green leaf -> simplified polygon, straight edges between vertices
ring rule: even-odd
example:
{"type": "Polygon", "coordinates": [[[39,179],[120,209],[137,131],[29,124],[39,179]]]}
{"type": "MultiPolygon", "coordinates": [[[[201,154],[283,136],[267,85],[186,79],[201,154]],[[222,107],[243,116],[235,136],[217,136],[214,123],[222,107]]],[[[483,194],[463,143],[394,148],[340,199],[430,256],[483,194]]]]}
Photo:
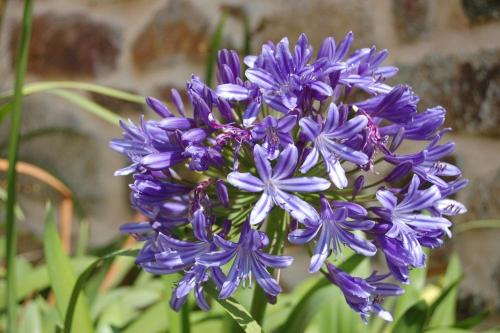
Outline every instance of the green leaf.
{"type": "Polygon", "coordinates": [[[204,289],[215,301],[221,305],[224,309],[237,323],[246,333],[256,333],[263,332],[262,328],[254,319],[246,309],[232,297],[225,299],[218,299],[218,293],[216,289],[211,285],[207,285],[204,289]]]}
{"type": "Polygon", "coordinates": [[[438,328],[427,330],[426,329],[425,333],[471,333],[471,331],[463,329],[450,327],[441,327],[443,328],[438,328]]]}
{"type": "Polygon", "coordinates": [[[427,317],[428,307],[425,301],[421,300],[406,310],[406,311],[396,322],[393,328],[392,333],[419,333],[423,332],[424,327],[427,317]]]}
{"type": "MultiPolygon", "coordinates": [[[[332,299],[323,293],[323,288],[332,284],[327,279],[322,278],[309,288],[299,300],[291,311],[286,321],[282,325],[280,329],[281,332],[293,333],[294,332],[300,333],[304,332],[310,322],[321,308],[322,305],[325,304],[332,299]]],[[[352,255],[338,267],[346,272],[352,272],[364,259],[364,257],[359,255],[352,255]]]]}
{"type": "Polygon", "coordinates": [[[318,322],[319,332],[341,333],[346,332],[364,332],[366,328],[359,315],[350,308],[345,301],[345,299],[340,289],[332,285],[321,290],[321,293],[328,301],[323,304],[320,310],[317,310],[321,313],[314,319],[317,324],[318,322]]]}
{"type": "MultiPolygon", "coordinates": [[[[42,265],[21,274],[18,274],[17,285],[17,289],[16,293],[18,302],[21,302],[33,293],[50,287],[48,270],[46,265],[42,265]]],[[[83,257],[79,258],[73,258],[70,263],[73,271],[78,273],[83,271],[95,258],[91,257],[83,257]]],[[[4,310],[6,306],[5,301],[5,281],[0,279],[0,311],[4,310]]]]}
{"type": "MultiPolygon", "coordinates": [[[[443,290],[436,300],[429,306],[428,318],[430,318],[434,315],[437,308],[441,306],[444,306],[442,314],[442,318],[437,318],[435,326],[447,326],[438,320],[442,319],[445,322],[451,322],[450,327],[455,321],[455,310],[456,294],[458,291],[458,286],[462,279],[461,275],[460,277],[443,289],[443,290]],[[453,302],[450,302],[450,298],[454,300],[453,302]]],[[[434,328],[434,325],[429,325],[433,328],[434,328]]]]}
{"type": "Polygon", "coordinates": [[[457,328],[469,329],[474,327],[484,321],[490,314],[490,313],[487,309],[476,314],[461,321],[456,323],[454,326],[457,328]]]}
{"type": "Polygon", "coordinates": [[[2,123],[5,118],[12,110],[13,105],[12,102],[10,102],[5,104],[4,104],[0,106],[0,124],[2,123]]]}
{"type": "Polygon", "coordinates": [[[168,303],[164,299],[148,308],[135,320],[125,327],[121,332],[124,333],[151,333],[164,332],[168,327],[168,317],[165,315],[167,310],[169,307],[168,303]]]}
{"type": "MultiPolygon", "coordinates": [[[[17,180],[16,165],[18,154],[22,116],[22,91],[28,63],[29,46],[31,37],[32,15],[33,0],[26,0],[24,3],[23,17],[21,27],[20,40],[16,56],[16,70],[13,101],[12,102],[12,113],[10,127],[8,158],[9,164],[7,174],[7,194],[5,226],[6,243],[5,258],[7,271],[6,276],[7,332],[14,333],[17,331],[17,309],[16,280],[17,282],[16,271],[17,233],[16,231],[15,214],[17,180]]],[[[2,114],[10,109],[8,105],[6,109],[2,109],[2,114]]]]}
{"type": "MultiPolygon", "coordinates": [[[[409,308],[420,300],[422,291],[425,285],[427,272],[427,266],[422,268],[415,268],[410,271],[410,284],[403,286],[405,293],[397,298],[396,305],[393,312],[393,317],[396,322],[403,314],[409,308]]],[[[427,255],[428,251],[425,250],[427,255]]]]}
{"type": "Polygon", "coordinates": [[[432,316],[429,324],[431,327],[452,326],[456,320],[456,305],[458,293],[458,284],[462,275],[460,260],[457,254],[453,254],[450,259],[444,279],[444,289],[440,296],[433,304],[431,308],[433,311],[431,312],[432,316]]]}
{"type": "Polygon", "coordinates": [[[119,126],[120,117],[115,114],[111,111],[88,99],[76,93],[71,92],[63,90],[55,89],[46,92],[60,97],[83,109],[116,126],[119,126]]]}
{"type": "Polygon", "coordinates": [[[20,333],[42,333],[42,325],[40,313],[37,303],[33,302],[29,302],[24,308],[24,313],[23,313],[20,325],[20,330],[19,328],[20,333]]]}
{"type": "Polygon", "coordinates": [[[207,60],[206,68],[205,83],[210,87],[212,83],[213,79],[213,75],[217,58],[217,54],[222,42],[223,32],[224,27],[226,18],[226,14],[222,14],[222,15],[218,23],[215,31],[212,37],[209,49],[209,52],[207,60]]]}
{"type": "Polygon", "coordinates": [[[78,278],[72,289],[71,294],[65,315],[64,328],[64,332],[67,333],[73,332],[72,329],[76,329],[77,321],[73,319],[74,314],[78,315],[79,295],[85,284],[88,279],[93,271],[100,265],[109,260],[115,257],[121,255],[130,256],[138,254],[136,250],[130,250],[121,250],[104,256],[96,260],[83,271],[78,278]],[[75,325],[73,325],[73,321],[75,321],[75,325]]]}
{"type": "Polygon", "coordinates": [[[87,302],[83,295],[76,300],[72,300],[72,290],[76,285],[74,272],[71,268],[68,258],[64,252],[58,233],[54,217],[54,213],[49,203],[47,206],[47,213],[45,222],[44,239],[44,255],[46,259],[51,285],[55,295],[57,308],[62,319],[72,306],[75,310],[74,323],[72,332],[82,332],[84,333],[93,332],[93,328],[87,302]]]}
{"type": "MultiPolygon", "coordinates": [[[[169,328],[169,333],[177,333],[182,332],[182,321],[181,314],[175,311],[168,306],[166,312],[168,318],[169,328]]],[[[171,274],[162,276],[162,281],[163,279],[165,285],[165,289],[172,293],[174,286],[175,288],[175,284],[179,279],[179,274],[171,274]]],[[[187,305],[184,305],[183,308],[187,307],[187,305]]]]}

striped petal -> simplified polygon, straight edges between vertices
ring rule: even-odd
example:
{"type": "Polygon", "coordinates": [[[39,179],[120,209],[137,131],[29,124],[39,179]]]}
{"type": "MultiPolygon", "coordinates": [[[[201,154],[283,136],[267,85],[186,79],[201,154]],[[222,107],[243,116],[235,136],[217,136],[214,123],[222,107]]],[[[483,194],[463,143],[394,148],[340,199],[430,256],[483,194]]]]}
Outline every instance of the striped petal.
{"type": "Polygon", "coordinates": [[[248,99],[249,95],[249,90],[246,88],[242,86],[236,84],[232,84],[228,83],[229,84],[222,84],[218,86],[217,87],[216,92],[217,96],[230,101],[242,101],[248,99]]]}
{"type": "Polygon", "coordinates": [[[273,195],[273,199],[275,203],[290,214],[294,218],[300,222],[310,226],[317,225],[319,222],[320,218],[316,210],[308,203],[294,195],[287,193],[277,189],[273,195]]]}
{"type": "Polygon", "coordinates": [[[281,190],[289,192],[319,192],[324,191],[331,186],[331,182],[323,178],[317,177],[300,177],[296,178],[293,178],[278,180],[273,183],[281,190]]]}
{"type": "Polygon", "coordinates": [[[160,153],[152,154],[146,156],[141,160],[141,164],[146,168],[152,170],[162,170],[173,166],[181,162],[185,159],[180,152],[164,152],[160,153]]]}
{"type": "Polygon", "coordinates": [[[258,178],[249,173],[232,172],[227,175],[227,181],[232,185],[244,191],[251,192],[261,192],[264,186],[263,182],[258,178]]]}
{"type": "Polygon", "coordinates": [[[288,145],[281,153],[279,157],[273,173],[273,179],[282,179],[288,177],[292,175],[295,169],[297,162],[298,156],[298,152],[296,147],[292,145],[288,145]]]}
{"type": "Polygon", "coordinates": [[[261,196],[255,205],[251,212],[250,217],[250,223],[253,224],[257,224],[263,221],[268,215],[273,205],[273,201],[271,196],[266,192],[263,192],[261,196]]]}
{"type": "Polygon", "coordinates": [[[256,168],[259,175],[262,181],[265,182],[271,178],[272,171],[270,162],[267,158],[267,153],[265,149],[261,146],[257,144],[254,148],[253,153],[254,151],[254,159],[256,168]]]}

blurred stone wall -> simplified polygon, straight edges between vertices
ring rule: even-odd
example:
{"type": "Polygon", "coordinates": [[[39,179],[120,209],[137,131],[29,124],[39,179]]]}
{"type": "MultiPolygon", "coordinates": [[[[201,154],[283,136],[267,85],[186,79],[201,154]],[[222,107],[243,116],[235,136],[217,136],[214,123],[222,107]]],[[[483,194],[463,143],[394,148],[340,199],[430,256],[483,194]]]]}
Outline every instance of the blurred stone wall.
{"type": "MultiPolygon", "coordinates": [[[[448,125],[454,128],[453,138],[457,143],[456,160],[472,183],[459,197],[470,207],[470,213],[456,223],[500,217],[500,2],[496,0],[323,0],[252,0],[36,0],[35,5],[28,80],[78,80],[98,83],[137,93],[167,99],[171,87],[181,88],[192,73],[203,75],[209,40],[223,10],[230,13],[224,34],[224,47],[241,49],[243,45],[242,13],[247,13],[253,36],[253,48],[268,40],[277,41],[284,36],[296,39],[299,33],[305,32],[316,47],[325,36],[334,35],[338,41],[351,29],[355,34],[355,47],[375,46],[390,49],[389,63],[398,65],[401,70],[395,82],[409,82],[421,97],[422,107],[440,104],[448,109],[448,125]]],[[[108,140],[119,135],[119,131],[53,96],[37,95],[26,99],[23,129],[25,134],[45,128],[53,128],[48,133],[23,141],[20,158],[41,166],[62,178],[76,193],[81,210],[91,222],[92,242],[99,244],[115,236],[119,224],[131,218],[132,212],[128,209],[126,179],[112,177],[113,171],[126,163],[107,147],[108,140]]],[[[500,283],[500,230],[477,230],[456,235],[450,244],[460,252],[466,271],[465,292],[472,291],[479,295],[478,302],[498,302],[500,283]]],[[[11,87],[13,75],[13,59],[18,38],[22,1],[7,1],[0,37],[0,89],[11,87]]],[[[24,225],[35,230],[41,229],[41,221],[33,219],[40,216],[43,201],[57,196],[40,186],[32,186],[31,180],[22,178],[26,190],[22,194],[28,215],[24,225]]],[[[137,118],[142,109],[136,105],[91,95],[94,100],[126,117],[137,118]]],[[[0,127],[0,143],[6,139],[8,123],[0,127]]],[[[445,250],[439,258],[445,263],[447,257],[445,250]]],[[[0,145],[0,154],[5,157],[5,150],[0,145]]]]}

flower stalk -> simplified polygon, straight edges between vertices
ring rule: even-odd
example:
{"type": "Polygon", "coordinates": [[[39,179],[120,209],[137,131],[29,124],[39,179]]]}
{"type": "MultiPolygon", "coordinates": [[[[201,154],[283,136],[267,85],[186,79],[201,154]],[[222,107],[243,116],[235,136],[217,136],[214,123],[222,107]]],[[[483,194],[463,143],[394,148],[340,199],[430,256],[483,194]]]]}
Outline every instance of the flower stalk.
{"type": "Polygon", "coordinates": [[[9,165],[7,177],[6,228],[6,290],[7,312],[7,331],[13,333],[17,332],[17,298],[16,291],[17,287],[16,268],[17,236],[15,218],[16,188],[17,179],[16,174],[16,164],[18,157],[18,152],[20,136],[20,131],[22,119],[22,91],[27,68],[30,38],[31,38],[31,24],[32,0],[25,0],[20,41],[17,54],[16,63],[16,73],[13,104],[13,110],[11,118],[11,130],[9,138],[9,144],[8,155],[9,165]]]}

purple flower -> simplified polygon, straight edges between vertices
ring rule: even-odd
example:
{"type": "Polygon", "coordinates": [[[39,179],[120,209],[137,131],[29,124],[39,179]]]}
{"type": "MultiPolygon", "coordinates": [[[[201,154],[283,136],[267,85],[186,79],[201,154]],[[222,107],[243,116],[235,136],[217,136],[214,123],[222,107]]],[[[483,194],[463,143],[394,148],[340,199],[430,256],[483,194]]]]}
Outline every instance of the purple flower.
{"type": "Polygon", "coordinates": [[[241,76],[241,67],[239,57],[237,51],[224,49],[218,51],[217,60],[217,71],[216,73],[219,84],[229,84],[227,83],[236,84],[242,84],[241,76]]]}
{"type": "Polygon", "coordinates": [[[184,305],[190,292],[194,290],[195,299],[199,307],[203,310],[208,311],[210,307],[207,302],[203,292],[203,284],[207,282],[210,276],[215,283],[217,288],[220,289],[225,278],[225,276],[218,267],[214,267],[208,268],[201,265],[194,265],[192,268],[185,272],[185,274],[181,280],[176,284],[176,286],[172,292],[170,303],[171,308],[178,312],[183,305],[184,305]]]}
{"type": "MultiPolygon", "coordinates": [[[[302,106],[306,100],[323,100],[332,95],[333,91],[329,85],[319,79],[321,75],[317,66],[308,63],[312,56],[312,49],[306,37],[303,33],[299,38],[295,47],[294,54],[290,52],[288,39],[284,38],[275,46],[271,44],[267,44],[262,47],[262,51],[260,57],[245,57],[245,63],[250,67],[245,73],[248,80],[258,88],[265,103],[275,110],[286,113],[302,106]]],[[[250,96],[252,90],[235,84],[225,84],[219,86],[217,90],[219,96],[234,100],[245,100],[250,96]]]]}
{"type": "Polygon", "coordinates": [[[196,264],[196,258],[201,255],[215,250],[215,245],[211,242],[189,242],[179,240],[161,233],[158,233],[157,237],[151,238],[142,249],[136,260],[137,263],[145,270],[153,274],[170,274],[186,270],[186,272],[182,279],[178,282],[172,293],[170,304],[173,309],[178,311],[185,302],[190,291],[194,290],[195,298],[199,307],[205,310],[210,309],[203,294],[203,284],[211,278],[219,289],[226,277],[219,267],[207,267],[196,264]]]}
{"type": "Polygon", "coordinates": [[[443,125],[446,111],[442,106],[438,106],[436,107],[427,109],[426,111],[417,113],[411,120],[404,124],[393,124],[380,127],[380,134],[384,136],[387,135],[393,136],[400,135],[401,139],[418,140],[430,140],[434,138],[439,127],[443,125]],[[402,131],[401,135],[398,133],[402,131]]]}
{"type": "Polygon", "coordinates": [[[243,226],[238,244],[226,240],[216,235],[214,237],[215,244],[222,250],[201,255],[197,260],[198,264],[210,267],[219,267],[226,264],[234,258],[234,260],[220,291],[219,298],[224,299],[231,296],[242,281],[244,286],[247,280],[251,288],[252,275],[265,292],[272,296],[276,296],[281,292],[281,288],[275,279],[267,272],[267,267],[278,268],[285,268],[292,264],[293,258],[286,256],[278,256],[272,255],[262,252],[262,249],[268,245],[269,241],[265,233],[263,232],[251,229],[250,225],[247,221],[243,226]]]}
{"type": "Polygon", "coordinates": [[[440,177],[460,176],[461,172],[460,169],[450,163],[439,161],[444,157],[452,153],[455,147],[455,143],[449,142],[441,145],[437,144],[441,137],[441,135],[437,135],[426,148],[419,153],[399,156],[386,156],[385,159],[391,163],[400,165],[406,162],[411,162],[413,172],[421,178],[442,188],[444,188],[448,186],[447,182],[440,177]]]}
{"type": "Polygon", "coordinates": [[[419,99],[413,92],[409,86],[400,85],[395,87],[387,94],[382,94],[362,102],[355,103],[356,106],[361,109],[374,119],[384,119],[396,123],[405,123],[412,119],[413,116],[415,116],[417,109],[416,109],[419,99]]]}
{"type": "Polygon", "coordinates": [[[227,176],[227,181],[234,186],[244,191],[251,192],[262,192],[262,195],[256,203],[250,215],[250,224],[256,224],[262,222],[267,216],[272,207],[276,205],[288,212],[292,217],[305,224],[317,224],[319,220],[319,216],[315,209],[308,203],[296,196],[287,192],[318,192],[323,191],[329,188],[330,184],[327,180],[317,177],[292,177],[297,164],[298,156],[297,148],[292,145],[287,146],[281,153],[273,170],[270,162],[267,158],[266,151],[259,145],[255,145],[254,150],[254,159],[256,168],[260,178],[258,178],[249,173],[232,172],[227,176]]]}
{"type": "Polygon", "coordinates": [[[315,58],[307,37],[302,34],[295,45],[290,46],[287,37],[276,44],[269,42],[263,45],[259,55],[243,57],[247,69],[243,75],[239,56],[236,51],[222,50],[217,53],[217,86],[211,88],[194,74],[186,84],[191,113],[187,110],[178,92],[172,89],[173,111],[157,99],[146,97],[146,104],[162,118],[156,121],[140,119],[138,124],[120,122],[124,132],[122,138],[112,140],[110,146],[130,159],[130,166],[117,171],[117,175],[132,174],[131,197],[132,206],[145,217],[145,222],[124,224],[121,229],[145,244],[135,260],[143,269],[154,274],[183,274],[172,293],[170,306],[178,311],[192,291],[200,308],[207,310],[208,305],[203,292],[204,284],[213,279],[221,298],[227,298],[241,285],[256,279],[272,304],[281,290],[271,269],[289,267],[293,258],[268,254],[263,249],[270,243],[281,247],[283,239],[274,232],[272,241],[260,229],[265,220],[272,225],[269,214],[272,209],[283,209],[290,217],[288,240],[293,243],[309,245],[313,247],[309,268],[310,273],[321,271],[342,290],[347,302],[365,320],[372,312],[387,320],[393,319],[381,306],[382,297],[402,294],[402,288],[382,281],[389,275],[373,274],[366,279],[351,276],[328,263],[328,273],[321,269],[331,254],[342,257],[344,246],[363,256],[374,256],[378,250],[383,254],[390,274],[400,283],[409,283],[409,269],[425,266],[426,258],[422,247],[435,248],[442,245],[452,226],[447,217],[467,212],[465,206],[450,197],[468,184],[457,167],[444,160],[454,150],[454,143],[438,143],[448,129],[441,130],[446,111],[440,106],[417,112],[419,97],[406,85],[389,86],[386,80],[397,73],[397,67],[382,65],[388,54],[387,50],[377,51],[375,47],[351,50],[354,35],[350,31],[337,45],[331,36],[324,40],[315,58]],[[396,152],[406,140],[429,141],[425,148],[406,154],[396,152]],[[410,174],[414,175],[411,182],[401,188],[386,188],[410,174]],[[383,160],[394,167],[382,176],[378,161],[383,160]],[[226,264],[230,267],[226,278],[220,267],[226,264]],[[352,176],[353,182],[349,188],[347,173],[352,176]],[[380,205],[371,206],[372,200],[378,200],[380,205]]]}
{"type": "Polygon", "coordinates": [[[370,230],[373,226],[375,222],[368,220],[357,220],[352,221],[348,220],[348,209],[343,207],[333,210],[327,199],[321,195],[321,217],[320,224],[307,227],[304,229],[298,229],[290,233],[288,238],[291,243],[300,244],[306,244],[320,232],[319,239],[314,249],[309,269],[311,273],[318,271],[332,251],[336,256],[342,252],[341,246],[346,245],[356,252],[366,256],[373,256],[376,252],[376,247],[371,243],[358,235],[351,232],[350,230],[370,230]]]}
{"type": "Polygon", "coordinates": [[[383,208],[375,208],[374,212],[380,216],[385,221],[390,222],[390,228],[384,236],[391,238],[396,238],[404,244],[405,248],[414,258],[413,262],[415,266],[421,266],[425,264],[425,256],[418,241],[419,236],[431,234],[437,231],[442,231],[451,236],[450,230],[451,222],[444,217],[427,215],[422,214],[422,210],[428,210],[433,208],[433,205],[441,199],[441,194],[438,188],[434,185],[424,190],[419,190],[420,182],[419,177],[415,175],[410,184],[407,193],[399,204],[397,197],[391,192],[387,190],[378,190],[376,195],[383,208]]]}
{"type": "Polygon", "coordinates": [[[260,140],[264,139],[264,143],[262,146],[267,152],[268,159],[273,160],[279,156],[279,147],[283,148],[290,144],[293,144],[293,139],[291,133],[291,131],[295,125],[298,117],[294,115],[287,115],[277,120],[273,116],[268,116],[259,124],[255,125],[252,131],[252,135],[255,140],[260,140]]]}
{"type": "Polygon", "coordinates": [[[329,280],[340,288],[348,304],[352,309],[360,314],[362,319],[366,322],[371,313],[374,313],[378,316],[387,321],[392,321],[392,317],[389,312],[385,311],[382,307],[380,303],[384,296],[397,296],[404,293],[403,289],[396,285],[382,282],[390,274],[384,275],[377,275],[375,271],[371,276],[366,279],[351,276],[330,263],[327,265],[329,274],[327,276],[329,280]]]}
{"type": "Polygon", "coordinates": [[[325,167],[332,182],[339,188],[343,188],[347,186],[347,180],[344,169],[341,165],[341,160],[346,160],[359,165],[363,165],[369,162],[367,155],[346,145],[347,141],[366,127],[367,123],[367,118],[362,115],[356,116],[350,120],[346,120],[346,112],[340,113],[335,104],[331,102],[327,117],[322,125],[311,118],[302,118],[299,123],[303,133],[307,139],[313,142],[313,148],[304,161],[300,169],[301,173],[305,173],[317,164],[320,153],[322,155],[325,167]]]}

